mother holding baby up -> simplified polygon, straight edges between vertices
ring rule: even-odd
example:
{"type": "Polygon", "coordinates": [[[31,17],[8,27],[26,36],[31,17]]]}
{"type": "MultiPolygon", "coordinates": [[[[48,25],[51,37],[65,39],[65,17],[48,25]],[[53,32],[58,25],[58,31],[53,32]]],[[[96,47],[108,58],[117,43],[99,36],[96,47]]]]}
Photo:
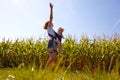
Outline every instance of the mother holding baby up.
{"type": "Polygon", "coordinates": [[[45,23],[44,28],[45,30],[46,28],[49,38],[47,46],[47,49],[50,57],[49,58],[47,62],[46,67],[53,67],[55,64],[56,57],[57,51],[57,46],[56,41],[60,46],[60,42],[58,41],[60,37],[61,39],[63,36],[57,33],[53,30],[53,26],[54,26],[52,22],[53,18],[53,4],[51,3],[49,4],[50,8],[50,16],[49,20],[45,23]]]}

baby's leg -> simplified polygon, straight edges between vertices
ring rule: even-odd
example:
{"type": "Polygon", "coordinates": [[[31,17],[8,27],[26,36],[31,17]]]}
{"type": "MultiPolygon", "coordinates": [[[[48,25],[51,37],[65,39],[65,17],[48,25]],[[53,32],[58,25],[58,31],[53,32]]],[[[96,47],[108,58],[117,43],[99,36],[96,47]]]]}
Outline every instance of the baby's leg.
{"type": "Polygon", "coordinates": [[[61,50],[61,43],[60,42],[56,43],[58,44],[58,50],[61,50]]]}
{"type": "Polygon", "coordinates": [[[61,50],[62,48],[62,46],[60,42],[58,44],[58,50],[61,50]]]}

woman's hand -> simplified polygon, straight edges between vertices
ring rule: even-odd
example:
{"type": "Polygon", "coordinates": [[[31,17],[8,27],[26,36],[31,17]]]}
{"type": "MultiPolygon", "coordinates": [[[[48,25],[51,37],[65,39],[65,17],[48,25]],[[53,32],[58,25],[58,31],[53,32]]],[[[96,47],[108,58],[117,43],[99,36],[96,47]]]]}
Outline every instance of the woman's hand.
{"type": "Polygon", "coordinates": [[[50,8],[53,8],[53,4],[51,2],[50,4],[50,8]]]}

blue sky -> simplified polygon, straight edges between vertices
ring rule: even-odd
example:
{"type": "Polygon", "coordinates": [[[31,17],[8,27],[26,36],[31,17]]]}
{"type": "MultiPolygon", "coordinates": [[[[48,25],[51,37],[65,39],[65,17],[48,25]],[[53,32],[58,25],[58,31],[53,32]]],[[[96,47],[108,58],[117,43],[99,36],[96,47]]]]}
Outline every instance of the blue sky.
{"type": "Polygon", "coordinates": [[[7,39],[12,39],[12,40],[17,38],[21,39],[24,38],[28,38],[32,37],[38,39],[36,38],[42,37],[42,38],[47,36],[47,32],[43,29],[43,25],[49,18],[49,2],[52,2],[54,5],[53,13],[54,17],[53,18],[54,28],[57,32],[57,30],[59,27],[63,27],[65,29],[64,34],[66,37],[69,33],[69,35],[75,36],[79,38],[81,35],[85,34],[90,38],[96,36],[94,35],[101,36],[104,34],[108,36],[112,36],[115,33],[120,34],[120,0],[0,0],[0,39],[1,41],[4,37],[7,39]]]}

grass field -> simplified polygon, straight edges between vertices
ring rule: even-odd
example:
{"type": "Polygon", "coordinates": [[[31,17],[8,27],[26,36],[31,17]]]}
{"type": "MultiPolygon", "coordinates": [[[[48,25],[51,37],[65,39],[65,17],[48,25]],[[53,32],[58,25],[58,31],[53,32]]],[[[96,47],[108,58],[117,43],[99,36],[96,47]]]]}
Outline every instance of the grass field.
{"type": "Polygon", "coordinates": [[[83,71],[85,72],[79,72],[75,71],[77,72],[65,71],[60,70],[56,71],[45,70],[39,69],[41,70],[30,68],[26,68],[28,69],[24,68],[18,69],[14,68],[10,69],[12,68],[7,68],[5,69],[1,69],[0,72],[0,80],[120,80],[120,75],[117,73],[113,71],[114,72],[108,73],[104,72],[100,72],[94,73],[89,70],[83,71]]]}
{"type": "Polygon", "coordinates": [[[46,46],[48,41],[45,39],[41,39],[35,40],[31,38],[30,39],[26,39],[20,40],[18,39],[14,41],[8,40],[3,39],[1,43],[0,41],[0,80],[120,80],[120,37],[119,35],[115,35],[111,37],[105,37],[107,36],[102,37],[98,37],[91,40],[86,36],[81,36],[80,40],[78,41],[70,36],[69,36],[64,40],[63,45],[62,51],[59,52],[57,57],[56,66],[54,69],[55,70],[45,69],[45,65],[47,61],[49,56],[46,50],[46,46]]]}

